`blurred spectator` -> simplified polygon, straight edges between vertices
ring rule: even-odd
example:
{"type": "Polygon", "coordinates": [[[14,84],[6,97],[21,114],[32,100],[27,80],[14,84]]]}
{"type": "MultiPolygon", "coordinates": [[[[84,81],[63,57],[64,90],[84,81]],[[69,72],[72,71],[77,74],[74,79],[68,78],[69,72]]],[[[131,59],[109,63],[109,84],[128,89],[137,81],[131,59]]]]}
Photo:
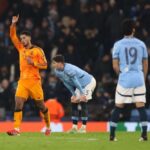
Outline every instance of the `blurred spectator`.
{"type": "Polygon", "coordinates": [[[0,83],[0,107],[4,107],[6,111],[7,110],[10,110],[10,104],[11,98],[12,94],[11,96],[11,90],[9,81],[7,79],[3,79],[0,83]]]}
{"type": "Polygon", "coordinates": [[[58,96],[59,98],[59,85],[58,80],[54,75],[50,75],[49,74],[48,79],[46,83],[45,82],[43,86],[44,90],[45,100],[48,99],[50,99],[58,96]]]}
{"type": "Polygon", "coordinates": [[[52,98],[54,99],[50,99],[46,100],[45,104],[49,110],[50,118],[52,122],[56,122],[56,123],[61,121],[61,119],[64,115],[64,109],[60,102],[58,102],[56,98],[52,98]]]}
{"type": "MultiPolygon", "coordinates": [[[[48,108],[51,122],[51,128],[52,132],[59,132],[63,131],[63,127],[61,123],[60,123],[62,118],[64,115],[64,109],[60,102],[58,102],[56,98],[52,98],[54,99],[50,99],[46,100],[45,104],[47,107],[48,108]]],[[[46,127],[43,127],[41,131],[44,132],[46,129],[46,127]]]]}
{"type": "Polygon", "coordinates": [[[8,79],[9,79],[10,76],[9,71],[7,66],[3,66],[1,67],[0,68],[0,80],[5,78],[8,79]]]}

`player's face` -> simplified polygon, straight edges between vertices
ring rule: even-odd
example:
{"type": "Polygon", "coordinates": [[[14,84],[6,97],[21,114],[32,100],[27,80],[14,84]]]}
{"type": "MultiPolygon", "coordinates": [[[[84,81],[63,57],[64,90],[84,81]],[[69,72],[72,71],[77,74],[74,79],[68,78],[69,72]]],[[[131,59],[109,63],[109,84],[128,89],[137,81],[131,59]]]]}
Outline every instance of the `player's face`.
{"type": "Polygon", "coordinates": [[[31,41],[31,37],[24,34],[22,34],[21,36],[20,34],[20,39],[22,44],[23,44],[24,47],[27,47],[31,41]]]}
{"type": "Polygon", "coordinates": [[[60,62],[53,61],[52,64],[52,68],[60,70],[63,70],[63,64],[60,62]]]}

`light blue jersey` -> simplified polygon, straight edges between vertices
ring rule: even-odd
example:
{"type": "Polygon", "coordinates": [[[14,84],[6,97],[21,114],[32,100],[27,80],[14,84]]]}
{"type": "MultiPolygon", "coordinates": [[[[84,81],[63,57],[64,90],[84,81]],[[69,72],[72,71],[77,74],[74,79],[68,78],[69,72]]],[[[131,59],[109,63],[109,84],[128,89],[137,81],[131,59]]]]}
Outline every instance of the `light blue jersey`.
{"type": "Polygon", "coordinates": [[[112,55],[113,59],[118,59],[119,61],[120,68],[119,81],[118,80],[119,85],[120,85],[125,88],[135,88],[144,85],[144,76],[142,63],[143,59],[148,59],[148,55],[146,47],[144,43],[140,40],[136,38],[132,37],[125,37],[114,44],[113,53],[112,55]]]}
{"type": "Polygon", "coordinates": [[[81,94],[85,94],[83,89],[84,89],[86,85],[88,85],[91,81],[93,76],[83,70],[78,67],[68,63],[65,63],[64,66],[64,70],[61,70],[55,69],[55,73],[56,75],[64,84],[69,90],[72,94],[73,95],[75,95],[75,88],[79,89],[79,90],[81,94]]]}

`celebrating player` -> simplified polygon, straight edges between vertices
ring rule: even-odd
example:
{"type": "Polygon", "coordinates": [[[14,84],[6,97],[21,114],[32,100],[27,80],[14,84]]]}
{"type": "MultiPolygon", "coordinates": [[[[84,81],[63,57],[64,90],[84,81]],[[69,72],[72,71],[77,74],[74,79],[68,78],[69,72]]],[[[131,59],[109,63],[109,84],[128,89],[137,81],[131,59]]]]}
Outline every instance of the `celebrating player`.
{"type": "Polygon", "coordinates": [[[43,114],[47,129],[46,130],[45,135],[49,135],[50,133],[50,120],[48,110],[45,106],[44,104],[43,97],[43,92],[41,84],[41,79],[39,73],[39,69],[46,69],[47,67],[47,62],[45,56],[45,55],[42,49],[36,46],[31,43],[31,35],[28,31],[24,31],[21,33],[19,38],[17,37],[16,32],[16,23],[18,22],[19,16],[20,15],[16,16],[12,16],[12,23],[10,27],[10,36],[13,43],[19,53],[20,69],[20,77],[17,88],[15,96],[15,102],[14,123],[14,129],[7,132],[8,135],[19,135],[20,133],[20,126],[22,119],[22,112],[23,106],[25,101],[30,97],[35,100],[35,102],[37,106],[43,114]]]}
{"type": "Polygon", "coordinates": [[[56,76],[60,79],[69,90],[72,94],[71,100],[72,106],[72,120],[73,124],[72,129],[68,132],[73,133],[79,132],[81,133],[85,133],[86,131],[86,124],[88,119],[88,115],[87,104],[88,100],[92,99],[92,94],[95,88],[96,84],[96,82],[93,76],[82,70],[76,66],[73,65],[68,63],[65,63],[64,57],[61,55],[57,55],[53,58],[52,63],[52,67],[55,68],[55,72],[56,76]],[[82,125],[80,129],[78,130],[77,124],[79,119],[79,111],[81,111],[81,115],[82,125]]]}
{"type": "Polygon", "coordinates": [[[113,112],[111,117],[110,128],[110,140],[112,141],[116,141],[115,135],[115,131],[119,117],[119,116],[123,109],[125,103],[135,103],[137,109],[138,109],[140,117],[142,132],[139,141],[146,141],[147,139],[147,116],[145,108],[146,98],[145,99],[146,90],[145,85],[145,81],[148,69],[148,56],[146,47],[144,43],[140,40],[134,37],[135,28],[134,26],[134,22],[129,19],[125,19],[123,23],[123,28],[124,38],[115,43],[114,45],[112,57],[113,57],[113,67],[116,73],[119,74],[119,78],[118,83],[116,90],[115,103],[115,108],[113,112]]]}

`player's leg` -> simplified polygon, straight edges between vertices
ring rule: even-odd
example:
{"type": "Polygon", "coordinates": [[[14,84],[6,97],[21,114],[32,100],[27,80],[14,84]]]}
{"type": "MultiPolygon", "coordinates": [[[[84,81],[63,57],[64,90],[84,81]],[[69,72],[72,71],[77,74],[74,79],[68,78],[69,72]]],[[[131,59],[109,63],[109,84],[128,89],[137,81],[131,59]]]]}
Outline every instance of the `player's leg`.
{"type": "Polygon", "coordinates": [[[86,133],[86,127],[88,119],[88,111],[87,102],[82,102],[80,103],[81,109],[81,115],[82,125],[78,132],[81,133],[86,133]]]}
{"type": "Polygon", "coordinates": [[[78,129],[78,125],[79,115],[79,94],[80,96],[79,92],[80,93],[78,89],[75,90],[76,96],[76,101],[72,101],[71,99],[72,116],[71,115],[72,123],[72,128],[67,132],[70,133],[77,133],[78,129]]]}
{"type": "Polygon", "coordinates": [[[79,116],[78,103],[71,103],[72,111],[72,118],[71,116],[72,122],[72,128],[67,132],[70,133],[77,133],[78,129],[78,124],[79,116]]]}
{"type": "Polygon", "coordinates": [[[142,140],[146,141],[147,139],[147,127],[148,121],[147,123],[148,119],[147,121],[147,115],[145,107],[145,103],[139,102],[138,103],[137,101],[136,106],[139,112],[140,117],[141,127],[142,131],[140,140],[142,141],[142,140]]]}
{"type": "Polygon", "coordinates": [[[115,104],[115,107],[113,111],[112,112],[111,118],[110,121],[110,141],[115,141],[115,137],[116,137],[115,133],[117,126],[118,120],[119,122],[119,117],[123,110],[124,104],[115,104]]]}
{"type": "Polygon", "coordinates": [[[48,108],[46,107],[43,100],[35,100],[36,105],[39,109],[43,115],[43,118],[45,122],[47,130],[46,130],[45,134],[47,135],[49,131],[50,133],[50,116],[48,108]],[[47,133],[46,134],[46,132],[47,132],[47,133]]]}
{"type": "Polygon", "coordinates": [[[20,127],[22,119],[22,111],[24,103],[27,99],[28,97],[28,92],[26,88],[21,84],[23,83],[18,82],[18,86],[16,91],[15,102],[14,118],[14,129],[7,132],[8,135],[19,135],[20,133],[20,127]]]}
{"type": "Polygon", "coordinates": [[[112,112],[111,118],[110,121],[110,141],[114,141],[116,140],[115,136],[116,138],[115,131],[116,133],[117,124],[119,120],[119,117],[122,112],[124,107],[124,103],[131,103],[132,101],[132,95],[133,89],[128,89],[121,87],[123,86],[117,85],[115,97],[115,107],[113,111],[112,112]]]}
{"type": "Polygon", "coordinates": [[[82,125],[78,132],[81,133],[86,133],[86,126],[88,119],[88,109],[87,105],[88,101],[92,100],[92,95],[94,90],[96,86],[96,81],[93,77],[91,81],[84,89],[86,97],[86,101],[85,102],[83,101],[80,102],[81,108],[81,115],[82,125]]]}
{"type": "Polygon", "coordinates": [[[27,100],[25,98],[17,97],[15,97],[15,104],[14,119],[14,128],[16,129],[20,129],[20,125],[22,120],[22,112],[24,104],[24,102],[27,100]]]}
{"type": "Polygon", "coordinates": [[[44,101],[43,91],[42,88],[41,83],[40,81],[36,81],[36,82],[32,88],[30,90],[30,95],[35,101],[36,106],[37,106],[43,115],[43,118],[45,122],[47,130],[46,130],[45,134],[48,135],[50,134],[50,116],[48,108],[45,106],[44,101]]]}
{"type": "Polygon", "coordinates": [[[140,118],[141,127],[142,131],[140,141],[147,141],[147,123],[148,125],[147,115],[145,107],[146,100],[145,95],[146,91],[145,86],[141,86],[143,87],[139,87],[135,89],[134,94],[135,103],[136,107],[139,112],[140,118]]]}

